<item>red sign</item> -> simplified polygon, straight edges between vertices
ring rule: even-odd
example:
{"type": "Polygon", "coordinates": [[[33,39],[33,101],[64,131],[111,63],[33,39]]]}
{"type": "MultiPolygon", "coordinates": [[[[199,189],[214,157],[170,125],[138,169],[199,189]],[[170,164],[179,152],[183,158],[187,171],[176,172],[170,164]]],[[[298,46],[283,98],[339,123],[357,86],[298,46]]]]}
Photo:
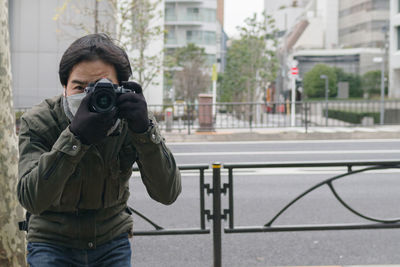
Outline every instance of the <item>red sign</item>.
{"type": "Polygon", "coordinates": [[[294,75],[298,75],[298,68],[296,67],[292,67],[291,70],[291,74],[294,75]]]}

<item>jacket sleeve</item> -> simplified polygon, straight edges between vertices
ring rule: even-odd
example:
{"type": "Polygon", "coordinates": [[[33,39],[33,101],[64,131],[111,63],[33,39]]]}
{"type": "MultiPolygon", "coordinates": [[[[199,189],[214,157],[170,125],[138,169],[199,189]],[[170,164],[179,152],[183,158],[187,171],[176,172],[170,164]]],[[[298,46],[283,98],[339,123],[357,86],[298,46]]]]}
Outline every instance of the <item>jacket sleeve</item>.
{"type": "Polygon", "coordinates": [[[138,154],[137,163],[141,174],[142,180],[151,198],[166,205],[172,204],[177,198],[181,191],[181,175],[174,158],[172,154],[165,144],[165,142],[158,130],[154,117],[150,115],[150,118],[153,124],[145,133],[139,134],[129,131],[133,144],[138,154]]]}
{"type": "Polygon", "coordinates": [[[82,144],[71,132],[68,127],[62,132],[54,144],[49,144],[49,140],[46,139],[45,129],[39,131],[32,120],[27,121],[22,116],[19,137],[19,180],[17,188],[17,192],[19,201],[24,208],[33,214],[39,214],[49,208],[56,200],[60,198],[67,180],[75,170],[77,164],[89,147],[82,144]]]}

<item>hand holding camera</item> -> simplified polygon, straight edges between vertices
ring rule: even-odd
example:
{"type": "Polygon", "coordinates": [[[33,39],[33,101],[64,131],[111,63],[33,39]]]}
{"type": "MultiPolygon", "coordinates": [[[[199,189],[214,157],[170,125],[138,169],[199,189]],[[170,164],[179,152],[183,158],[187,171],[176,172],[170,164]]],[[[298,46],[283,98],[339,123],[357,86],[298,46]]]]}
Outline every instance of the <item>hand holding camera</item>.
{"type": "Polygon", "coordinates": [[[106,113],[91,112],[89,104],[92,98],[92,94],[88,93],[83,99],[70,125],[70,131],[81,140],[82,143],[87,145],[94,144],[99,142],[106,137],[109,129],[113,126],[116,121],[116,109],[112,110],[106,113]]]}
{"type": "Polygon", "coordinates": [[[147,104],[143,95],[141,86],[137,83],[132,81],[121,82],[122,86],[119,86],[104,78],[95,83],[91,83],[85,90],[87,95],[82,101],[76,114],[70,126],[70,130],[81,139],[84,144],[92,144],[100,142],[107,134],[111,127],[115,124],[117,117],[127,119],[129,128],[136,133],[143,133],[148,129],[149,123],[147,108],[147,104]]]}
{"type": "Polygon", "coordinates": [[[129,128],[136,133],[142,133],[146,131],[149,126],[149,122],[147,108],[147,104],[144,97],[142,93],[129,92],[125,94],[120,95],[117,100],[118,113],[118,117],[122,118],[127,119],[129,128]]]}

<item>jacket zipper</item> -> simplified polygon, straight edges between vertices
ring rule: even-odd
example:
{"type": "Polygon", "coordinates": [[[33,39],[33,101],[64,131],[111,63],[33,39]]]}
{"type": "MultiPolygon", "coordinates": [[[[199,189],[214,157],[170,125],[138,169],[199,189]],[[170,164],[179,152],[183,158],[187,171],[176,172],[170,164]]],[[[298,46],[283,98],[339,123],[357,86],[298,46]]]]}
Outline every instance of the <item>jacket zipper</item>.
{"type": "Polygon", "coordinates": [[[43,179],[47,181],[50,176],[54,171],[64,154],[59,152],[58,153],[56,156],[56,158],[50,169],[48,169],[48,171],[44,174],[43,179]]]}

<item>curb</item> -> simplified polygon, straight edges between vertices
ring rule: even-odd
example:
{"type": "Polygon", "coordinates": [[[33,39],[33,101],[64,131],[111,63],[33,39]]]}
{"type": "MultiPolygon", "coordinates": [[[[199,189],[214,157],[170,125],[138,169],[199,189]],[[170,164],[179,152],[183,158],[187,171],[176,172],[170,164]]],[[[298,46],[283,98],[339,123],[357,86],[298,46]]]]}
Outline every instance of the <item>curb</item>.
{"type": "Polygon", "coordinates": [[[400,265],[396,264],[377,264],[373,265],[322,265],[304,266],[274,266],[277,267],[400,267],[400,265]]]}
{"type": "Polygon", "coordinates": [[[181,133],[162,133],[167,142],[192,142],[235,141],[261,141],[292,140],[325,140],[336,139],[340,140],[347,139],[400,139],[400,128],[398,132],[375,131],[371,132],[362,131],[346,132],[311,132],[307,133],[303,132],[284,131],[280,132],[240,132],[242,133],[234,132],[194,133],[190,135],[181,133]]]}

